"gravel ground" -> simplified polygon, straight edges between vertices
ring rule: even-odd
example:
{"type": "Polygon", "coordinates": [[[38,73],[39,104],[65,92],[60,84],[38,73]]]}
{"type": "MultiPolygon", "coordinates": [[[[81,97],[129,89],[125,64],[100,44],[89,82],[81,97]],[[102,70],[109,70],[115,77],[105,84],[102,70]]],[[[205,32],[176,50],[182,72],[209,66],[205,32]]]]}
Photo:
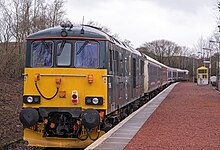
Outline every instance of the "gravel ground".
{"type": "Polygon", "coordinates": [[[0,149],[5,144],[14,140],[22,137],[22,125],[19,120],[19,113],[22,107],[22,102],[23,84],[23,80],[21,79],[8,79],[0,78],[0,126],[0,149]]]}
{"type": "Polygon", "coordinates": [[[156,150],[165,149],[177,149],[179,150],[184,149],[202,150],[200,149],[220,150],[220,94],[211,87],[209,86],[198,86],[193,83],[181,83],[176,86],[168,96],[145,123],[139,131],[126,147],[125,150],[156,149],[156,150]]]}

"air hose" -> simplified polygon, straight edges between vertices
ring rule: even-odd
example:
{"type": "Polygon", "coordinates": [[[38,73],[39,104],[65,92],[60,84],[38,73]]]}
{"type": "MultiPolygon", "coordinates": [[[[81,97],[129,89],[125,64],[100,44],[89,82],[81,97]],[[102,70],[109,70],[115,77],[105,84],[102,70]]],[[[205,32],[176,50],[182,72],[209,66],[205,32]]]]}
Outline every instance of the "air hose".
{"type": "Polygon", "coordinates": [[[58,93],[60,84],[61,84],[61,80],[62,79],[58,78],[55,80],[57,89],[56,92],[52,97],[48,98],[43,95],[39,89],[38,85],[37,84],[37,83],[40,79],[40,74],[36,73],[38,74],[35,74],[34,78],[35,86],[37,90],[42,97],[47,100],[50,100],[54,98],[58,93]]]}
{"type": "Polygon", "coordinates": [[[43,95],[40,91],[38,87],[37,82],[35,82],[35,86],[37,90],[42,97],[47,100],[51,100],[52,99],[58,94],[59,88],[60,87],[57,87],[57,91],[56,92],[52,97],[48,98],[43,95]]]}

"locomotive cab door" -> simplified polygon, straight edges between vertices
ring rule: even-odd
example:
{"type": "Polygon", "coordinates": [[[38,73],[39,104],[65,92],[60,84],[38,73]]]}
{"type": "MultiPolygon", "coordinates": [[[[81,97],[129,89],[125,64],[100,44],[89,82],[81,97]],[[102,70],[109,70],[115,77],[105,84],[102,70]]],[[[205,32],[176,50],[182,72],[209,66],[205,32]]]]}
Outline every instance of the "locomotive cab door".
{"type": "Polygon", "coordinates": [[[115,89],[114,82],[113,83],[115,76],[114,78],[115,73],[114,70],[115,72],[115,67],[114,54],[113,45],[111,44],[109,44],[108,55],[108,112],[110,112],[114,110],[115,110],[116,106],[115,101],[114,102],[115,98],[114,94],[115,89]]]}

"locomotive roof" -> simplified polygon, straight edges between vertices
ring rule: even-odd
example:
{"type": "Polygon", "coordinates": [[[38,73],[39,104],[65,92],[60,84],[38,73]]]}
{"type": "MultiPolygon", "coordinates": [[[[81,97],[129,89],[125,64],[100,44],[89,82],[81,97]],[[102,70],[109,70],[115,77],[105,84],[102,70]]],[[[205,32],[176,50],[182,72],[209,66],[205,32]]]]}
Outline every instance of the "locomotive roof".
{"type": "Polygon", "coordinates": [[[61,36],[61,31],[62,31],[65,29],[60,26],[58,26],[39,31],[28,36],[27,39],[27,40],[36,39],[42,39],[61,38],[69,38],[90,39],[103,40],[107,40],[127,50],[140,56],[141,56],[141,53],[133,48],[118,40],[101,30],[101,28],[93,27],[95,26],[85,25],[74,25],[71,29],[67,28],[65,30],[67,32],[68,36],[64,37],[61,36]],[[81,34],[82,29],[84,30],[84,34],[81,34]]]}
{"type": "MultiPolygon", "coordinates": [[[[68,36],[65,38],[74,37],[84,37],[97,38],[101,38],[106,39],[112,41],[110,37],[105,33],[97,28],[93,28],[89,26],[84,26],[76,25],[78,26],[73,26],[71,29],[67,28],[64,30],[67,32],[68,36]],[[83,27],[84,33],[85,34],[81,34],[81,30],[83,27]]],[[[27,39],[38,38],[52,38],[50,37],[57,38],[55,37],[60,38],[61,36],[61,31],[62,31],[65,29],[60,26],[56,26],[56,27],[45,29],[32,34],[27,37],[27,39]]]]}

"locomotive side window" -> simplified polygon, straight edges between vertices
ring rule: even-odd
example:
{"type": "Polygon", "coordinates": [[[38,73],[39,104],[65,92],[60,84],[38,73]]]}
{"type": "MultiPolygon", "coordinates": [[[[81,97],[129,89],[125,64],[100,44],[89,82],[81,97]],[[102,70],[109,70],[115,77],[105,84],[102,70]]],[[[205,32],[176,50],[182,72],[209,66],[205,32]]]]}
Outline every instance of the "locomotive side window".
{"type": "Polygon", "coordinates": [[[113,58],[113,51],[111,50],[109,50],[109,70],[112,74],[113,68],[112,64],[113,58]]]}
{"type": "Polygon", "coordinates": [[[64,42],[58,44],[57,47],[57,65],[60,66],[70,66],[71,62],[71,44],[69,43],[65,43],[65,41],[62,41],[64,42]]]}
{"type": "Polygon", "coordinates": [[[119,70],[120,74],[118,75],[123,76],[124,76],[124,58],[123,54],[120,53],[119,55],[120,59],[120,66],[119,70]]]}
{"type": "Polygon", "coordinates": [[[115,51],[115,60],[116,60],[115,73],[117,75],[119,75],[119,52],[117,51],[115,51]]]}
{"type": "Polygon", "coordinates": [[[52,58],[53,42],[51,41],[36,41],[32,43],[32,67],[51,67],[52,65],[52,58]]]}
{"type": "Polygon", "coordinates": [[[81,42],[76,42],[75,61],[75,67],[82,68],[98,68],[99,62],[99,44],[97,42],[85,41],[79,41],[81,42]]]}
{"type": "Polygon", "coordinates": [[[132,65],[131,62],[132,64],[131,60],[131,56],[129,56],[128,59],[128,69],[129,75],[131,75],[131,71],[132,67],[130,66],[132,65]]]}
{"type": "Polygon", "coordinates": [[[144,75],[144,61],[142,59],[140,65],[141,63],[141,75],[144,75]]]}
{"type": "Polygon", "coordinates": [[[125,71],[125,76],[128,76],[129,74],[129,69],[128,71],[129,67],[129,62],[128,57],[125,57],[124,59],[125,65],[125,69],[124,67],[125,71]]]}

